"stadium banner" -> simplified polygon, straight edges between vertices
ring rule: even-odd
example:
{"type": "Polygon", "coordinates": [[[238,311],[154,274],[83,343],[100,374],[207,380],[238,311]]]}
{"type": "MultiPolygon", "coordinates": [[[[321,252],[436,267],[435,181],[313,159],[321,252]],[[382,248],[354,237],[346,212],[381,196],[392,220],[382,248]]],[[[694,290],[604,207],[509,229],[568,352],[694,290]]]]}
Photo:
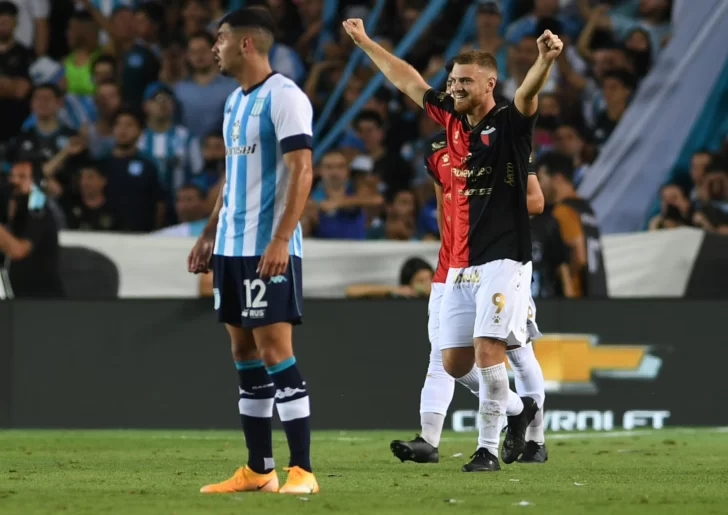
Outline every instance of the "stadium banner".
{"type": "MultiPolygon", "coordinates": [[[[66,288],[73,298],[193,298],[199,295],[199,278],[186,272],[186,258],[194,243],[194,238],[126,235],[62,231],[61,235],[63,272],[66,288]]],[[[706,292],[712,292],[711,298],[725,297],[726,290],[699,286],[702,277],[723,277],[723,264],[713,259],[701,260],[704,232],[694,229],[675,229],[654,232],[605,236],[602,243],[610,296],[614,298],[651,297],[683,297],[692,291],[699,297],[706,292]],[[701,262],[699,283],[691,282],[691,289],[687,287],[696,262],[701,262]]],[[[418,256],[436,265],[439,246],[437,242],[335,241],[306,239],[304,244],[303,291],[305,298],[342,298],[348,285],[359,283],[396,284],[402,264],[410,257],[418,256]]],[[[728,256],[728,236],[711,236],[709,254],[728,256]]]]}
{"type": "MultiPolygon", "coordinates": [[[[10,369],[0,360],[0,394],[4,378],[11,377],[10,420],[0,421],[10,427],[101,428],[239,428],[237,377],[224,327],[217,323],[210,302],[197,300],[162,300],[67,302],[17,300],[0,304],[0,348],[5,356],[11,354],[10,369]]],[[[620,428],[728,425],[728,415],[711,393],[724,391],[724,364],[728,359],[728,349],[716,323],[728,309],[728,301],[636,300],[540,302],[536,320],[545,336],[534,344],[546,378],[546,427],[551,430],[616,430],[620,428]]],[[[419,300],[313,300],[304,302],[304,324],[295,330],[295,351],[311,395],[313,426],[318,429],[397,429],[406,434],[419,426],[419,395],[425,377],[430,346],[427,339],[427,303],[419,300]]],[[[473,431],[476,426],[477,398],[458,385],[447,425],[459,431],[473,431]]]]}

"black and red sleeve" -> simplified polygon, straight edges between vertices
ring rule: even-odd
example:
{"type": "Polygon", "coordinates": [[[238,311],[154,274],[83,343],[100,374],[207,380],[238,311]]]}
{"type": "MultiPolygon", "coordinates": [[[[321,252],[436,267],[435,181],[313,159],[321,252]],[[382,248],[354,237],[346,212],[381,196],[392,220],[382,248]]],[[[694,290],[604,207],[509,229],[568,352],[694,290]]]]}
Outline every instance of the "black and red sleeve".
{"type": "Polygon", "coordinates": [[[454,100],[451,96],[444,92],[433,89],[429,89],[425,94],[423,100],[423,104],[426,114],[431,118],[444,127],[446,126],[450,117],[455,114],[454,105],[454,100]]]}

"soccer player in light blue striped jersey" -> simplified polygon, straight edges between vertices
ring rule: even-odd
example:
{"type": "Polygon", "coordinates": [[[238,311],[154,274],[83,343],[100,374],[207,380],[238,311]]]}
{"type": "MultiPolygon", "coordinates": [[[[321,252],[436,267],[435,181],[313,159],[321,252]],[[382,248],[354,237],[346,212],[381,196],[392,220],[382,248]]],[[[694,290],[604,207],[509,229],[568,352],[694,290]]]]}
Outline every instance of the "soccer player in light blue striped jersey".
{"type": "Polygon", "coordinates": [[[223,130],[226,148],[226,178],[211,218],[188,257],[188,270],[193,273],[206,273],[210,264],[214,274],[215,307],[231,338],[233,355],[239,378],[239,409],[248,452],[248,464],[238,469],[231,479],[201,488],[206,493],[257,491],[302,494],[316,493],[320,489],[311,470],[310,453],[309,396],[292,350],[292,326],[301,322],[301,277],[302,235],[299,221],[311,188],[312,174],[312,107],[307,97],[290,79],[272,72],[268,57],[273,41],[274,23],[269,11],[259,8],[244,8],[232,12],[221,20],[213,52],[221,71],[237,79],[241,87],[231,94],[225,106],[223,130]],[[290,452],[287,482],[280,488],[272,453],[271,425],[274,403],[284,427],[290,452]]]}

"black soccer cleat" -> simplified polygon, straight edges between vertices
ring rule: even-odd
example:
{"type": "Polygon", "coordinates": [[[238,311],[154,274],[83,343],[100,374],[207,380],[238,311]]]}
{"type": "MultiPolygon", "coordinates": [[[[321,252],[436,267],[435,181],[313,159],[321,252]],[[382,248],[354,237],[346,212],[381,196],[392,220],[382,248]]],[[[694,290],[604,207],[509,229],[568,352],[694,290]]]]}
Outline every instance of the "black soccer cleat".
{"type": "Polygon", "coordinates": [[[525,434],[529,425],[533,420],[539,408],[535,401],[530,397],[521,397],[524,407],[522,412],[518,415],[508,417],[508,425],[505,437],[501,451],[501,458],[505,464],[509,464],[515,462],[521,455],[524,451],[526,444],[525,434]]]}
{"type": "Polygon", "coordinates": [[[416,435],[414,439],[409,441],[399,440],[391,441],[390,448],[395,457],[399,458],[402,462],[411,461],[418,463],[439,463],[439,453],[438,448],[434,447],[428,443],[420,436],[416,435]]]}
{"type": "Polygon", "coordinates": [[[520,463],[545,463],[548,459],[548,453],[545,444],[541,445],[533,441],[528,441],[522,455],[517,461],[520,463]]]}
{"type": "Polygon", "coordinates": [[[498,458],[492,454],[485,448],[478,448],[471,457],[471,461],[462,467],[462,472],[489,472],[501,470],[499,463],[498,458]]]}

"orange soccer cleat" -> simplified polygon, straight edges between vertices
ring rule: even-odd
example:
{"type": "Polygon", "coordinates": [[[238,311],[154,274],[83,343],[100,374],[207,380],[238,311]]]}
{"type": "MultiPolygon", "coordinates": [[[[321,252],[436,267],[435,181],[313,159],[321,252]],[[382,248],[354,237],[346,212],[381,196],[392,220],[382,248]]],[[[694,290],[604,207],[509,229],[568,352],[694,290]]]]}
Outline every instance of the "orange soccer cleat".
{"type": "Polygon", "coordinates": [[[265,492],[278,492],[279,488],[279,481],[276,471],[274,470],[266,474],[260,474],[255,472],[247,466],[239,468],[231,478],[222,482],[205,486],[200,489],[201,493],[228,493],[254,491],[265,492]]]}
{"type": "Polygon", "coordinates": [[[279,493],[290,494],[315,494],[319,492],[319,486],[313,473],[307,471],[297,466],[284,469],[289,472],[287,480],[283,487],[280,488],[279,493]]]}

